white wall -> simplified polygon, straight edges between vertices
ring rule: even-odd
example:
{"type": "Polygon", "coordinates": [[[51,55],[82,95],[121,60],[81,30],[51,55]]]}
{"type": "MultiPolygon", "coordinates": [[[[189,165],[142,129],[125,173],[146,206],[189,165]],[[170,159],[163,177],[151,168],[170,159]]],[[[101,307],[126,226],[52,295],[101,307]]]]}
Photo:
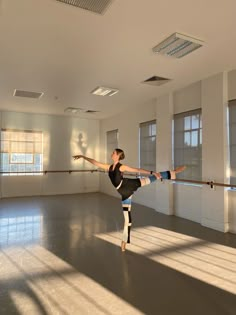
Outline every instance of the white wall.
{"type": "MultiPolygon", "coordinates": [[[[236,97],[236,70],[228,73],[221,73],[193,84],[171,94],[160,97],[154,102],[137,107],[126,113],[101,121],[101,146],[105,158],[105,149],[106,130],[119,129],[119,146],[125,150],[127,157],[124,163],[134,166],[138,166],[138,127],[140,122],[151,120],[156,118],[157,122],[157,169],[165,169],[172,166],[171,139],[171,118],[173,114],[202,108],[203,122],[203,181],[214,180],[218,182],[228,182],[227,172],[228,164],[227,111],[227,101],[236,97]]],[[[164,184],[158,183],[141,189],[135,194],[134,201],[151,207],[160,212],[167,214],[173,214],[202,224],[211,228],[225,232],[230,231],[236,233],[236,192],[219,187],[213,190],[207,185],[188,185],[179,183],[172,185],[166,182],[164,184]]],[[[101,180],[101,190],[106,193],[118,196],[107,177],[103,176],[101,180]]]]}
{"type": "MultiPolygon", "coordinates": [[[[44,142],[43,151],[44,157],[43,170],[61,170],[90,169],[95,169],[92,165],[86,162],[72,160],[72,155],[79,153],[90,155],[99,160],[99,122],[96,120],[88,120],[71,117],[44,115],[29,114],[9,112],[1,112],[1,128],[17,129],[24,130],[38,130],[43,131],[44,142]]],[[[54,173],[49,173],[41,176],[1,176],[1,197],[24,196],[59,194],[99,191],[99,173],[54,173]]]]}
{"type": "Polygon", "coordinates": [[[201,86],[202,82],[200,81],[195,83],[194,83],[180,90],[174,92],[173,95],[173,106],[174,114],[176,114],[201,108],[201,86]]]}
{"type": "MultiPolygon", "coordinates": [[[[131,110],[122,115],[118,115],[112,118],[101,121],[101,146],[105,159],[106,132],[113,129],[119,129],[119,145],[125,152],[127,157],[124,163],[138,168],[138,141],[139,123],[155,119],[157,120],[157,170],[164,170],[169,169],[173,166],[172,159],[172,125],[173,111],[178,112],[201,108],[201,81],[173,94],[165,95],[149,103],[131,110]]],[[[192,220],[196,222],[201,222],[201,187],[192,185],[182,185],[178,184],[174,185],[167,181],[163,183],[159,182],[143,188],[138,191],[134,196],[133,200],[138,203],[151,207],[158,211],[168,215],[173,214],[192,220]],[[192,202],[196,196],[196,202],[192,202]]],[[[106,193],[119,197],[117,193],[107,177],[102,176],[101,181],[101,190],[106,193]]]]}
{"type": "MultiPolygon", "coordinates": [[[[236,69],[227,73],[221,73],[193,84],[172,94],[168,94],[131,109],[114,117],[100,121],[66,117],[5,112],[0,112],[0,124],[2,128],[8,128],[42,130],[44,134],[44,170],[83,169],[92,169],[92,165],[86,162],[76,162],[71,159],[72,154],[82,153],[102,161],[106,161],[106,131],[119,129],[119,145],[126,153],[125,163],[132,166],[139,166],[139,123],[157,119],[157,169],[164,169],[172,167],[171,140],[172,136],[171,123],[173,113],[178,113],[202,107],[203,123],[203,180],[213,179],[219,182],[227,182],[228,155],[227,122],[227,100],[236,98],[236,69]]],[[[143,188],[136,192],[133,201],[151,207],[160,212],[167,214],[173,214],[202,224],[221,231],[230,231],[236,234],[236,191],[216,187],[216,190],[211,190],[209,186],[173,184],[166,181],[162,183],[159,182],[143,188]]],[[[97,191],[99,190],[110,195],[120,198],[117,192],[110,182],[107,174],[85,173],[62,174],[58,173],[39,176],[1,176],[0,191],[2,197],[58,194],[97,191]]]]}
{"type": "MultiPolygon", "coordinates": [[[[165,95],[157,99],[156,104],[157,130],[157,134],[156,151],[157,151],[156,158],[157,158],[156,162],[157,170],[167,170],[172,169],[172,128],[173,106],[173,94],[168,94],[170,95],[165,95]]],[[[174,214],[173,201],[173,187],[172,182],[165,181],[161,186],[159,183],[156,193],[156,210],[163,213],[168,214],[174,214]]]]}
{"type": "MultiPolygon", "coordinates": [[[[236,191],[234,190],[228,190],[228,211],[229,227],[229,231],[233,232],[231,233],[236,233],[236,191]]],[[[231,100],[236,99],[236,70],[233,70],[228,73],[228,99],[231,100]]]]}
{"type": "MultiPolygon", "coordinates": [[[[226,177],[226,173],[228,168],[228,150],[227,127],[227,114],[228,92],[228,77],[227,73],[220,73],[202,81],[202,122],[203,128],[202,139],[202,176],[204,180],[213,180],[219,183],[228,183],[229,178],[226,177]]],[[[214,190],[209,191],[209,188],[204,185],[202,192],[202,224],[225,232],[229,231],[228,218],[228,193],[226,189],[222,187],[218,187],[214,190]]]]}
{"type": "MultiPolygon", "coordinates": [[[[119,147],[123,149],[126,155],[126,157],[123,163],[134,167],[139,167],[139,123],[156,119],[155,109],[156,103],[154,99],[140,107],[131,108],[130,110],[126,112],[111,118],[107,119],[101,121],[100,130],[100,136],[102,152],[101,159],[105,161],[106,139],[106,132],[111,130],[118,129],[119,131],[119,139],[118,141],[119,147]]],[[[154,184],[149,187],[144,187],[137,192],[134,196],[133,201],[156,209],[156,196],[157,184],[154,184]]],[[[102,175],[100,185],[101,191],[110,195],[115,196],[119,198],[119,195],[115,189],[111,184],[109,179],[107,175],[102,175]]]]}
{"type": "MultiPolygon", "coordinates": [[[[177,216],[194,221],[200,223],[201,221],[202,206],[201,203],[201,196],[202,186],[197,185],[182,184],[178,183],[174,185],[174,201],[173,199],[174,207],[174,214],[177,216]]],[[[174,114],[176,114],[201,108],[201,86],[202,82],[199,81],[184,88],[178,91],[174,92],[173,97],[173,106],[174,114]]]]}

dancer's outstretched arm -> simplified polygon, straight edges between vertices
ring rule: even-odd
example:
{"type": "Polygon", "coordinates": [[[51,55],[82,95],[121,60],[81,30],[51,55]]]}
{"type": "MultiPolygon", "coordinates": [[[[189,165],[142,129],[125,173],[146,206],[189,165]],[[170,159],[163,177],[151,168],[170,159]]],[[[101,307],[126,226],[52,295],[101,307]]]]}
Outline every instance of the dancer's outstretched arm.
{"type": "Polygon", "coordinates": [[[122,164],[120,168],[121,173],[122,172],[126,172],[139,173],[151,175],[149,174],[154,173],[154,170],[152,173],[151,171],[140,168],[135,168],[125,165],[122,164]]]}
{"type": "MultiPolygon", "coordinates": [[[[136,168],[130,167],[126,165],[122,165],[120,168],[120,171],[123,172],[130,172],[146,174],[150,175],[151,174],[155,175],[158,178],[156,179],[161,179],[162,177],[160,173],[160,172],[145,170],[146,169],[136,168]]],[[[178,167],[172,171],[169,172],[173,173],[173,178],[175,178],[175,175],[178,173],[183,172],[186,168],[185,166],[182,166],[178,167]]],[[[172,176],[171,177],[172,179],[172,176]]]]}
{"type": "Polygon", "coordinates": [[[76,160],[82,158],[92,164],[107,171],[109,170],[109,166],[111,165],[103,163],[102,163],[98,161],[97,161],[94,159],[87,157],[83,155],[75,155],[73,156],[74,160],[76,160]]]}

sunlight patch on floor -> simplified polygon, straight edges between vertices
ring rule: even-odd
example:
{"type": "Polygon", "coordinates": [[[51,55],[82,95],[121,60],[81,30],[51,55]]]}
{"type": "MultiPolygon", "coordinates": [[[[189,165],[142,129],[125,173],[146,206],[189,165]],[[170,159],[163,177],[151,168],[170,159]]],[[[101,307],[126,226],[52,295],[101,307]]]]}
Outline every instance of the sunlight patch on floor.
{"type": "Polygon", "coordinates": [[[128,314],[132,314],[137,315],[142,313],[119,297],[92,279],[86,276],[61,259],[39,245],[33,245],[33,246],[9,248],[0,250],[0,277],[1,289],[0,300],[1,310],[4,310],[4,306],[1,300],[1,296],[4,300],[7,297],[21,314],[97,314],[95,315],[104,314],[110,315],[117,314],[123,314],[123,309],[128,314]]]}
{"type": "MultiPolygon", "coordinates": [[[[236,249],[222,245],[205,241],[204,240],[167,230],[152,226],[147,226],[145,227],[132,229],[131,240],[131,244],[127,244],[127,251],[133,252],[137,254],[143,255],[152,260],[161,264],[169,267],[187,275],[227,291],[236,294],[236,249]]],[[[115,232],[113,233],[96,235],[97,237],[120,247],[121,232],[115,232]]]]}

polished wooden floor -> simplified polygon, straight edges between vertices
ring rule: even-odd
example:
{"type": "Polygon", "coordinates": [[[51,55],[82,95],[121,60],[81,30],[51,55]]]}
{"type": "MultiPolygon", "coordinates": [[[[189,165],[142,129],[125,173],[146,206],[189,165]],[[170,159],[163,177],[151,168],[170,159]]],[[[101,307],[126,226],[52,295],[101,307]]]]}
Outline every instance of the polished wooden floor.
{"type": "Polygon", "coordinates": [[[133,220],[131,243],[124,254],[120,249],[120,241],[123,218],[119,199],[98,193],[28,198],[1,199],[0,206],[0,315],[25,314],[29,315],[40,314],[94,314],[119,314],[188,315],[236,315],[236,235],[229,233],[225,234],[205,228],[195,223],[172,216],[162,215],[149,208],[134,203],[132,210],[133,220]]]}

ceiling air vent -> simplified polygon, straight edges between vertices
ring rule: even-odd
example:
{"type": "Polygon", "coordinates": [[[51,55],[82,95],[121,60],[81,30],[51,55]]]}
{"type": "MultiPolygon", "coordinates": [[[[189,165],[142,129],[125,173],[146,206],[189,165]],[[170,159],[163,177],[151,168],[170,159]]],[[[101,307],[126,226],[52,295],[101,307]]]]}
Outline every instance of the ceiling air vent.
{"type": "Polygon", "coordinates": [[[107,8],[111,3],[114,0],[57,0],[57,1],[74,6],[82,9],[90,11],[94,13],[103,14],[107,8]]]}
{"type": "Polygon", "coordinates": [[[199,48],[203,45],[203,41],[193,38],[189,36],[178,33],[174,33],[166,39],[159,44],[152,48],[152,49],[154,53],[158,53],[177,58],[180,58],[190,53],[199,48]]]}
{"type": "Polygon", "coordinates": [[[155,86],[159,86],[166,83],[170,81],[171,79],[161,77],[157,76],[153,76],[148,79],[142,82],[143,83],[149,84],[155,86]]]}
{"type": "Polygon", "coordinates": [[[44,93],[40,92],[35,92],[29,91],[19,90],[15,89],[13,95],[13,96],[20,97],[29,98],[38,99],[42,97],[44,93]]]}

